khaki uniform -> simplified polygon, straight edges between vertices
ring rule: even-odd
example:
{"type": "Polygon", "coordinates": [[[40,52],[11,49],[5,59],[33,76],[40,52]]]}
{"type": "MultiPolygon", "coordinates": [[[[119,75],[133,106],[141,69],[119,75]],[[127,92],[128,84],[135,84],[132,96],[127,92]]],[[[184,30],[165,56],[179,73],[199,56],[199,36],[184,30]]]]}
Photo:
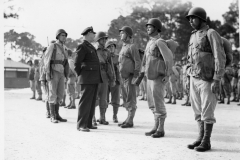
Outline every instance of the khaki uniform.
{"type": "MultiPolygon", "coordinates": [[[[154,80],[147,79],[147,99],[149,108],[151,109],[154,114],[160,118],[166,118],[167,114],[165,106],[164,97],[165,88],[166,82],[163,82],[163,78],[165,78],[165,76],[159,76],[154,80]]],[[[151,37],[149,42],[147,44],[143,60],[143,66],[142,70],[146,72],[145,67],[145,66],[149,65],[147,64],[149,60],[150,56],[154,56],[156,53],[155,54],[156,48],[160,51],[161,54],[159,58],[162,58],[167,66],[166,77],[169,77],[172,73],[173,59],[173,55],[172,53],[167,46],[167,44],[163,42],[163,41],[158,34],[156,37],[151,37]]]]}
{"type": "Polygon", "coordinates": [[[136,96],[136,86],[132,84],[132,80],[137,77],[140,70],[141,61],[139,53],[137,48],[135,44],[127,43],[123,43],[122,49],[121,50],[119,54],[119,65],[120,69],[119,69],[123,84],[124,90],[122,91],[124,102],[123,106],[129,111],[133,109],[135,110],[137,108],[136,103],[137,105],[136,96]],[[134,72],[136,75],[136,77],[134,77],[134,72]]]}
{"type": "Polygon", "coordinates": [[[34,71],[35,74],[34,75],[35,87],[39,96],[41,97],[42,95],[41,85],[41,81],[39,80],[40,78],[40,70],[39,66],[36,66],[35,69],[35,73],[34,71]]]}
{"type": "Polygon", "coordinates": [[[46,74],[48,82],[49,90],[48,102],[54,104],[61,102],[62,102],[65,90],[64,79],[65,78],[64,71],[64,67],[63,63],[67,58],[67,54],[65,45],[63,45],[59,42],[54,43],[56,44],[51,44],[48,48],[45,55],[45,62],[44,60],[46,74]],[[56,56],[54,59],[52,56],[54,45],[56,45],[56,56]],[[54,64],[50,63],[53,62],[54,64]],[[51,67],[52,69],[49,68],[51,67]],[[51,69],[51,73],[50,71],[51,69]]]}
{"type": "Polygon", "coordinates": [[[199,30],[194,30],[192,33],[189,44],[188,53],[189,69],[188,67],[187,72],[190,77],[190,98],[192,103],[192,107],[195,114],[195,121],[203,121],[211,124],[216,122],[215,118],[214,113],[216,107],[217,101],[216,95],[211,91],[211,84],[213,79],[220,80],[224,74],[226,58],[222,43],[221,37],[219,35],[216,31],[211,29],[207,25],[199,30]]]}

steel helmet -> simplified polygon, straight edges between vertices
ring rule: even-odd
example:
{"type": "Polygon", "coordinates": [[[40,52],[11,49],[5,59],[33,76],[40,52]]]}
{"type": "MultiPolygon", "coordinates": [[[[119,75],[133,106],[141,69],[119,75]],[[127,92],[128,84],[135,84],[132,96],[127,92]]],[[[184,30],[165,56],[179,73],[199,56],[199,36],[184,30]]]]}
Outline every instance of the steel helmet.
{"type": "Polygon", "coordinates": [[[102,38],[108,38],[108,37],[105,32],[98,32],[95,36],[95,41],[97,41],[102,38]]]}
{"type": "Polygon", "coordinates": [[[114,45],[116,49],[116,44],[112,41],[107,41],[105,45],[105,48],[109,47],[110,45],[114,45]]]}
{"type": "Polygon", "coordinates": [[[206,12],[203,8],[199,7],[194,7],[190,9],[187,16],[186,17],[189,21],[189,17],[191,16],[195,16],[201,19],[206,22],[207,20],[207,16],[206,12]]]}
{"type": "Polygon", "coordinates": [[[147,25],[151,25],[155,27],[158,31],[159,32],[161,32],[162,26],[162,25],[159,19],[157,18],[153,18],[149,19],[148,23],[146,25],[147,28],[147,25]]]}
{"type": "Polygon", "coordinates": [[[59,34],[64,33],[66,34],[66,37],[68,35],[66,31],[63,29],[59,29],[58,31],[57,29],[56,35],[56,39],[59,39],[57,38],[59,34]]]}
{"type": "Polygon", "coordinates": [[[126,26],[122,27],[119,31],[119,32],[124,31],[126,32],[128,36],[132,37],[133,36],[133,32],[132,28],[128,26],[126,26]]]}

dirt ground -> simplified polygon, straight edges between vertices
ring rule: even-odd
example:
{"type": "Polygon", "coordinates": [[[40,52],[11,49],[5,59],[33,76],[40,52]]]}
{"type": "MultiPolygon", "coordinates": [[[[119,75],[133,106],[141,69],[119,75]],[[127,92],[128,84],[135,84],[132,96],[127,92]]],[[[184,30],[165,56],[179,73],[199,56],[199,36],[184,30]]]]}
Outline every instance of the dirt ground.
{"type": "MultiPolygon", "coordinates": [[[[43,102],[29,99],[31,95],[30,89],[12,89],[4,91],[4,160],[86,160],[160,160],[203,160],[207,159],[216,160],[240,160],[240,106],[235,102],[230,105],[218,105],[215,114],[217,122],[214,126],[211,140],[212,150],[207,152],[202,153],[187,149],[186,145],[193,142],[197,135],[197,125],[195,121],[191,107],[180,106],[184,100],[178,100],[176,105],[166,105],[168,114],[165,125],[165,137],[156,139],[144,136],[144,132],[151,130],[154,123],[153,115],[148,108],[146,101],[137,101],[138,107],[134,121],[134,128],[126,129],[119,128],[112,120],[113,110],[110,104],[107,112],[106,117],[110,124],[106,126],[104,125],[98,125],[98,129],[87,133],[79,132],[76,127],[77,115],[77,109],[71,109],[60,108],[60,115],[68,120],[68,122],[55,124],[51,123],[49,119],[45,118],[46,108],[43,102]]],[[[118,114],[119,121],[122,122],[127,117],[127,113],[125,109],[121,107],[118,114]]],[[[99,109],[97,106],[96,111],[96,118],[99,118],[99,109]]]]}

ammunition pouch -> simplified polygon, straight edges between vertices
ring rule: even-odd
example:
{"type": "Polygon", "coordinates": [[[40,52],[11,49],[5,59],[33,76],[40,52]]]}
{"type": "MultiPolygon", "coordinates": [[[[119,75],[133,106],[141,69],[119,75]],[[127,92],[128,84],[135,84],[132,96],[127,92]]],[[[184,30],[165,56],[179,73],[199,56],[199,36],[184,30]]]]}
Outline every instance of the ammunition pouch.
{"type": "Polygon", "coordinates": [[[200,78],[205,81],[212,81],[214,76],[215,68],[214,57],[212,53],[208,52],[203,52],[199,51],[194,54],[190,60],[192,69],[199,77],[200,78]]]}

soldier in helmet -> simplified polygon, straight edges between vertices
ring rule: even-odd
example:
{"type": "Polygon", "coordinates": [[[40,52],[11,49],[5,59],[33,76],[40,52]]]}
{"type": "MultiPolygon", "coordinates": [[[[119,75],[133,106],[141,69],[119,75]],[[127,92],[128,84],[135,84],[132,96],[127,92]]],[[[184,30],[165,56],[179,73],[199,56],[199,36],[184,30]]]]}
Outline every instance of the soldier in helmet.
{"type": "Polygon", "coordinates": [[[41,85],[41,81],[39,81],[40,75],[39,66],[40,68],[39,64],[39,60],[37,59],[35,59],[34,62],[35,71],[34,74],[34,78],[36,87],[35,87],[37,91],[38,95],[38,98],[35,100],[39,101],[42,100],[42,94],[41,85]]]}
{"type": "Polygon", "coordinates": [[[98,120],[100,124],[107,125],[109,124],[106,120],[105,114],[108,106],[107,97],[108,91],[108,87],[109,85],[114,86],[115,84],[115,79],[113,71],[113,66],[110,53],[106,48],[105,50],[105,45],[108,38],[108,36],[103,32],[98,32],[95,37],[95,49],[96,47],[98,57],[100,62],[100,66],[103,83],[102,83],[98,86],[98,90],[96,106],[99,105],[100,113],[100,119],[98,120]]]}
{"type": "Polygon", "coordinates": [[[88,129],[96,129],[98,128],[92,125],[92,121],[94,114],[95,110],[95,106],[97,97],[98,85],[103,82],[101,75],[99,58],[98,57],[97,52],[95,48],[91,43],[94,41],[95,33],[92,27],[88,27],[80,34],[84,36],[84,41],[77,47],[76,52],[75,66],[75,70],[78,76],[78,81],[77,83],[81,85],[81,91],[82,95],[79,101],[78,113],[77,124],[77,129],[83,132],[87,132],[91,131],[88,129]]]}
{"type": "Polygon", "coordinates": [[[188,65],[187,65],[186,61],[187,63],[187,58],[185,55],[182,59],[183,63],[183,91],[185,92],[186,96],[186,100],[184,104],[181,105],[184,106],[191,106],[190,100],[189,97],[189,89],[190,89],[188,85],[187,85],[188,83],[186,82],[190,79],[188,77],[187,79],[187,74],[186,70],[188,65]]]}
{"type": "Polygon", "coordinates": [[[57,39],[56,43],[54,43],[50,44],[50,45],[46,51],[44,59],[44,66],[46,74],[46,79],[48,82],[49,91],[48,96],[48,101],[50,110],[51,118],[51,122],[56,123],[58,123],[58,121],[62,122],[66,122],[67,120],[62,118],[59,114],[59,106],[63,99],[64,93],[64,78],[68,76],[69,66],[68,67],[67,56],[67,49],[65,45],[64,44],[66,40],[67,34],[66,30],[60,29],[56,31],[56,39],[57,39]]]}
{"type": "Polygon", "coordinates": [[[193,111],[194,111],[195,119],[198,123],[199,133],[197,140],[187,146],[189,149],[193,149],[200,152],[203,152],[211,149],[210,139],[212,132],[213,125],[216,121],[214,114],[217,102],[216,94],[219,92],[220,80],[224,73],[225,69],[226,57],[223,46],[221,36],[214,30],[209,28],[209,27],[206,23],[207,17],[206,12],[203,8],[197,7],[192,7],[189,11],[186,17],[194,30],[191,35],[188,47],[188,58],[189,67],[187,68],[187,72],[190,77],[190,95],[193,111]]]}
{"type": "Polygon", "coordinates": [[[120,105],[120,81],[119,66],[118,61],[119,55],[115,53],[116,45],[114,42],[109,40],[109,41],[106,42],[105,47],[109,52],[112,60],[114,71],[116,79],[115,82],[115,86],[109,86],[109,91],[111,94],[111,98],[110,103],[113,107],[113,121],[114,123],[118,123],[117,112],[118,114],[118,109],[120,105]]]}
{"type": "Polygon", "coordinates": [[[69,73],[67,83],[67,94],[68,92],[70,102],[69,105],[66,106],[66,108],[71,109],[76,109],[75,102],[76,95],[75,94],[75,82],[77,78],[77,74],[74,69],[75,65],[74,67],[75,54],[69,49],[68,50],[68,57],[69,69],[69,73]]]}
{"type": "Polygon", "coordinates": [[[120,128],[130,128],[134,126],[133,120],[134,118],[137,107],[136,104],[137,104],[136,97],[136,87],[132,82],[138,77],[140,69],[141,63],[141,61],[137,46],[133,43],[132,36],[133,38],[133,32],[132,28],[128,26],[124,26],[119,30],[120,34],[120,39],[123,43],[122,49],[121,50],[119,54],[119,69],[120,75],[123,81],[123,84],[125,89],[123,96],[124,102],[123,107],[125,107],[126,108],[128,112],[128,116],[124,122],[118,125],[122,127],[120,128]]]}
{"type": "Polygon", "coordinates": [[[231,83],[231,84],[233,95],[233,100],[232,98],[231,102],[238,102],[237,97],[237,90],[238,78],[239,80],[238,75],[238,69],[237,64],[233,63],[232,64],[233,73],[233,77],[231,83]]]}
{"type": "Polygon", "coordinates": [[[29,77],[30,87],[33,93],[32,97],[29,99],[35,99],[35,89],[36,91],[35,87],[34,74],[35,70],[32,60],[29,60],[27,63],[30,67],[29,73],[29,77]]]}
{"type": "Polygon", "coordinates": [[[173,55],[171,50],[169,49],[166,41],[160,38],[160,33],[162,29],[162,24],[158,18],[151,18],[146,25],[147,31],[148,36],[149,35],[150,39],[147,44],[145,52],[143,59],[141,72],[145,72],[147,79],[147,100],[149,108],[153,112],[154,116],[154,120],[155,120],[153,129],[150,131],[145,133],[146,136],[150,136],[156,138],[164,137],[165,134],[164,125],[167,114],[164,102],[164,91],[166,83],[169,81],[169,77],[172,73],[173,61],[173,55]],[[164,71],[160,73],[160,71],[154,72],[156,67],[150,65],[156,60],[154,59],[158,59],[158,64],[162,67],[164,71]]]}

